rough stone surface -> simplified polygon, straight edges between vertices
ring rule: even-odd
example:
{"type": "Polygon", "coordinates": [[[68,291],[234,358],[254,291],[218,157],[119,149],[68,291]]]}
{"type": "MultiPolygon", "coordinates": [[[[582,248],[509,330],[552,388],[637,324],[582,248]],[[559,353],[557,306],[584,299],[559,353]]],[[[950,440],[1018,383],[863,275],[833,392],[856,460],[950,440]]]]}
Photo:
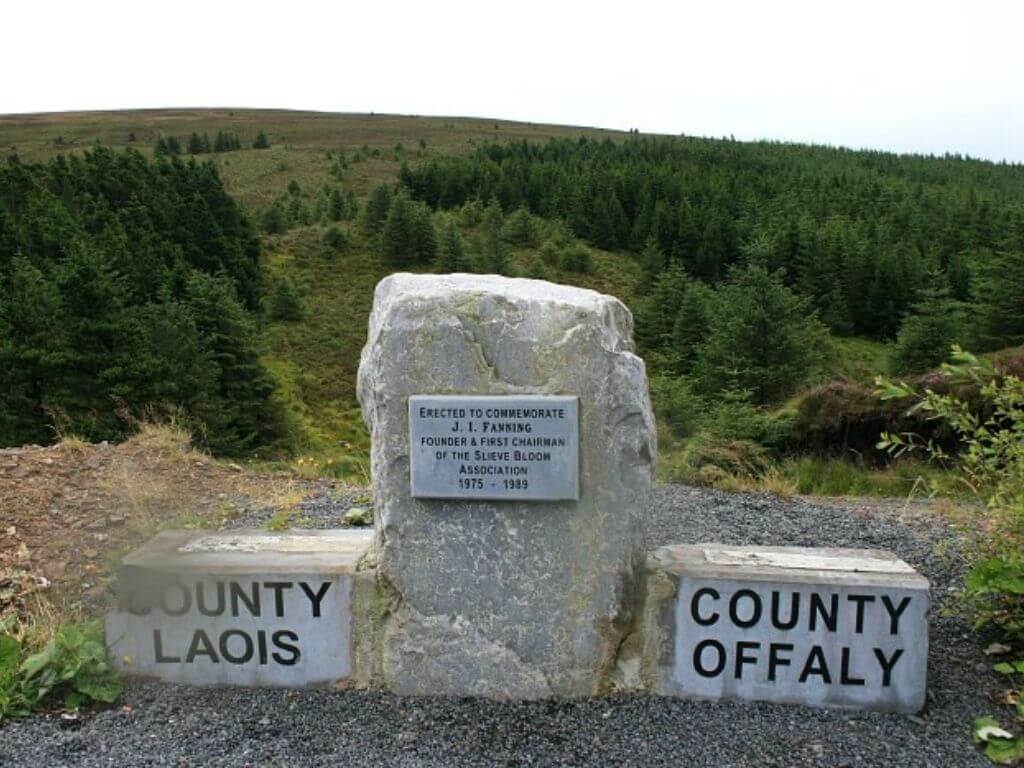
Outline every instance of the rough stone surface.
{"type": "Polygon", "coordinates": [[[359,372],[358,395],[373,439],[372,466],[377,512],[375,523],[380,590],[389,598],[381,641],[383,684],[400,694],[476,695],[510,699],[591,694],[604,686],[620,645],[633,620],[632,609],[645,556],[645,529],[656,457],[655,431],[643,362],[632,352],[632,317],[621,301],[595,292],[537,281],[489,276],[395,274],[378,284],[359,372]],[[580,397],[580,498],[578,502],[453,501],[414,499],[410,496],[407,399],[417,394],[562,394],[580,397]]]}
{"type": "Polygon", "coordinates": [[[827,548],[700,545],[665,545],[649,559],[644,633],[648,655],[645,666],[649,687],[658,693],[695,698],[757,700],[818,706],[850,707],[915,713],[925,705],[928,638],[929,583],[892,553],[875,550],[827,548]]]}
{"type": "MultiPolygon", "coordinates": [[[[192,531],[165,531],[125,558],[118,575],[118,604],[107,614],[106,631],[112,661],[121,673],[203,685],[290,686],[332,683],[353,678],[352,603],[357,566],[372,543],[372,532],[352,529],[331,531],[199,533],[192,531]]],[[[373,593],[360,589],[361,600],[373,600],[373,593]]]]}

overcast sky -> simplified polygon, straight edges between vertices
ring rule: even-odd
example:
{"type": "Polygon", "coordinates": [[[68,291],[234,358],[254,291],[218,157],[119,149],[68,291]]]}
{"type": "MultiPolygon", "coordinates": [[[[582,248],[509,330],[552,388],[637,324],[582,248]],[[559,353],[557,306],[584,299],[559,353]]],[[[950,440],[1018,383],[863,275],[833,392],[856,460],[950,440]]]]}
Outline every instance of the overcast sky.
{"type": "Polygon", "coordinates": [[[704,2],[625,0],[613,3],[516,0],[501,3],[434,0],[403,4],[386,0],[257,2],[170,0],[164,2],[12,1],[0,9],[0,113],[177,106],[233,106],[490,117],[692,135],[764,138],[933,153],[954,152],[1024,163],[1024,2],[979,0],[954,2],[893,0],[704,2]]]}

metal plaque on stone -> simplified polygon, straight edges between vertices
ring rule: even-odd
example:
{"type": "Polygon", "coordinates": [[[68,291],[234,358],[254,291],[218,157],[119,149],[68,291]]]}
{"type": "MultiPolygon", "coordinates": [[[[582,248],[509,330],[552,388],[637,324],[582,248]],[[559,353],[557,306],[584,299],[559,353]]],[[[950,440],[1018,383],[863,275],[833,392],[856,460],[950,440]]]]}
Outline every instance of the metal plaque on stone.
{"type": "Polygon", "coordinates": [[[551,501],[579,499],[578,398],[574,396],[550,395],[492,396],[458,395],[416,395],[409,398],[409,423],[411,494],[414,498],[551,501]]]}

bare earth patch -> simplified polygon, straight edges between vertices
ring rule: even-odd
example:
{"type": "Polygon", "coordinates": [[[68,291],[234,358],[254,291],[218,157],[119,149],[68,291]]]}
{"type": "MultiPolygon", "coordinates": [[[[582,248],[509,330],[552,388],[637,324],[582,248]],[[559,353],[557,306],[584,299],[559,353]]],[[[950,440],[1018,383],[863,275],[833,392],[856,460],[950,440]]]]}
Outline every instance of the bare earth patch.
{"type": "Polygon", "coordinates": [[[218,528],[258,510],[261,517],[277,514],[287,516],[309,495],[325,493],[324,481],[314,482],[287,476],[256,473],[235,464],[219,461],[190,448],[187,434],[169,427],[146,426],[134,437],[119,445],[91,444],[72,439],[47,447],[34,446],[0,449],[0,623],[11,617],[25,620],[37,597],[42,597],[61,613],[75,613],[102,598],[119,557],[160,529],[170,527],[218,528]]]}

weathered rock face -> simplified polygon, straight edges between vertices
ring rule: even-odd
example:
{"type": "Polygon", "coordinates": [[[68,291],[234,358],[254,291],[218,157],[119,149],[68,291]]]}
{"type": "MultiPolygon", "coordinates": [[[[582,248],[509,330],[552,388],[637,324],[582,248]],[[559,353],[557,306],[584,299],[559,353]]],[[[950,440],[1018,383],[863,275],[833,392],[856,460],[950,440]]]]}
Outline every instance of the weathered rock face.
{"type": "Polygon", "coordinates": [[[372,466],[376,505],[377,587],[386,603],[376,650],[382,683],[399,694],[476,695],[503,698],[587,695],[601,690],[610,679],[620,643],[629,631],[645,556],[645,528],[656,460],[655,432],[644,365],[632,351],[632,317],[618,300],[595,292],[538,281],[487,276],[395,274],[378,284],[359,372],[358,395],[373,439],[372,466]],[[407,400],[417,394],[521,395],[529,393],[575,395],[579,398],[580,501],[534,502],[417,499],[411,498],[407,400]]]}

